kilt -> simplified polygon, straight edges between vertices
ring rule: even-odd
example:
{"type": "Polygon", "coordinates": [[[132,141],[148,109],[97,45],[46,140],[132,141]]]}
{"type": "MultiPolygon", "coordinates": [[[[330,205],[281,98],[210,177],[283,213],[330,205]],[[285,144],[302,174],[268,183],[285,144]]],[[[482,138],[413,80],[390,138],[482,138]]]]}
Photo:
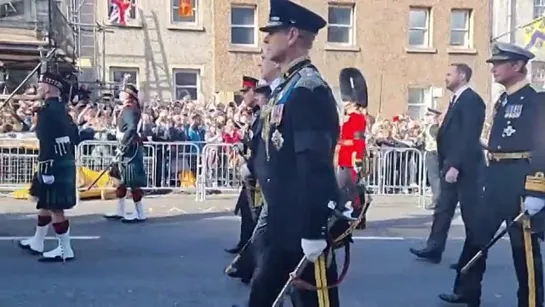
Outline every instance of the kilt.
{"type": "Polygon", "coordinates": [[[147,186],[147,176],[145,170],[144,160],[143,155],[143,149],[140,145],[135,151],[134,154],[129,157],[123,157],[122,161],[118,163],[118,167],[120,179],[120,184],[126,187],[131,188],[138,188],[147,186]]]}
{"type": "Polygon", "coordinates": [[[66,159],[68,160],[54,161],[54,166],[51,173],[55,178],[54,184],[44,184],[41,179],[36,176],[33,179],[29,193],[38,198],[37,209],[54,210],[67,210],[72,208],[77,204],[76,185],[76,165],[74,159],[66,159]]]}

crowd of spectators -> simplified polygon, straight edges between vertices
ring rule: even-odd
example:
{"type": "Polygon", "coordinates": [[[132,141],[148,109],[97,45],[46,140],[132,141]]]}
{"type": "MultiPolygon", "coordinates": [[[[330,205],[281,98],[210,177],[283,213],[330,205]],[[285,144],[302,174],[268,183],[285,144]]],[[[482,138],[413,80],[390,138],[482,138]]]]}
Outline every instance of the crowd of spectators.
{"type": "MultiPolygon", "coordinates": [[[[188,93],[183,99],[176,101],[162,101],[158,98],[142,102],[143,114],[141,124],[141,135],[145,140],[164,144],[176,142],[183,142],[192,146],[157,146],[153,154],[155,163],[155,178],[162,178],[155,181],[154,185],[163,185],[180,184],[179,175],[181,169],[191,169],[193,175],[197,173],[197,153],[202,150],[205,144],[238,143],[243,139],[252,119],[251,111],[232,101],[228,102],[216,101],[213,97],[204,102],[193,101],[188,93]]],[[[79,127],[81,140],[115,141],[115,123],[122,105],[111,96],[104,96],[99,100],[91,100],[89,91],[83,87],[75,92],[68,106],[69,112],[79,127]]],[[[425,125],[419,120],[412,119],[405,115],[401,115],[389,118],[368,116],[367,136],[369,147],[394,147],[423,149],[425,125]]],[[[10,104],[11,108],[4,110],[0,117],[2,135],[14,138],[33,137],[33,125],[35,121],[33,109],[38,105],[36,101],[19,99],[10,104]]],[[[211,184],[227,186],[234,184],[236,175],[228,173],[232,158],[237,156],[230,152],[215,152],[207,157],[209,161],[203,161],[214,172],[213,176],[226,182],[213,179],[211,184]]],[[[98,146],[93,146],[88,154],[94,158],[112,155],[113,148],[109,146],[98,146]]],[[[412,163],[401,161],[394,167],[395,173],[412,163]]],[[[35,86],[31,86],[24,93],[31,98],[36,92],[35,86]]],[[[415,172],[411,171],[411,181],[415,181],[415,172]]]]}
{"type": "MultiPolygon", "coordinates": [[[[174,101],[162,101],[158,98],[142,103],[143,111],[141,133],[146,140],[158,142],[192,142],[200,144],[213,143],[239,143],[248,128],[252,117],[250,110],[246,108],[241,108],[234,101],[228,102],[217,102],[213,97],[205,102],[192,101],[188,93],[182,100],[174,101]]],[[[91,100],[87,91],[83,89],[75,94],[69,106],[70,113],[80,128],[83,139],[108,140],[115,140],[115,123],[122,106],[113,99],[91,100]]],[[[424,125],[420,120],[412,119],[405,115],[401,115],[390,118],[382,118],[379,114],[376,118],[368,115],[368,143],[377,146],[411,147],[420,148],[422,144],[424,125]]],[[[10,104],[14,112],[6,109],[0,116],[0,132],[16,136],[23,132],[32,132],[34,123],[33,110],[39,102],[29,100],[17,100],[10,104]]],[[[31,86],[24,92],[28,97],[35,94],[36,90],[35,86],[31,86]]]]}

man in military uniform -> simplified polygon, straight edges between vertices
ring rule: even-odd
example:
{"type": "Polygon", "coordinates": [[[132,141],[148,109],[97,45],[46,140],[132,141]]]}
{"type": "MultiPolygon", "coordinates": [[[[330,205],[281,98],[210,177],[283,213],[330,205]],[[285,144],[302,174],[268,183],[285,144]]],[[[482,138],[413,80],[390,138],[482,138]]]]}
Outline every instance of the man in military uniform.
{"type": "MultiPolygon", "coordinates": [[[[239,195],[235,208],[235,214],[241,213],[241,222],[239,242],[237,243],[235,247],[227,249],[225,251],[232,254],[238,254],[250,238],[255,224],[255,218],[253,217],[251,208],[253,203],[252,198],[252,191],[247,189],[253,185],[251,182],[244,184],[239,195]]],[[[244,98],[242,103],[240,109],[253,107],[255,102],[255,93],[254,91],[257,85],[258,81],[257,79],[247,76],[243,76],[241,94],[242,92],[244,98]]]]}
{"type": "MultiPolygon", "coordinates": [[[[526,63],[535,56],[530,52],[512,44],[498,43],[493,47],[493,55],[487,62],[492,64],[492,72],[496,82],[503,85],[506,89],[495,105],[492,125],[487,146],[489,164],[484,173],[485,182],[483,202],[478,208],[475,222],[467,231],[465,244],[458,263],[462,266],[492,239],[503,222],[510,222],[524,210],[530,215],[534,215],[543,208],[543,191],[545,191],[543,177],[539,170],[544,160],[542,155],[530,158],[532,149],[543,149],[542,130],[537,129],[542,126],[543,118],[535,118],[543,101],[538,101],[536,93],[526,79],[527,70],[526,63]],[[537,145],[533,144],[531,135],[536,135],[537,145]],[[528,194],[525,200],[520,197],[528,194]],[[532,165],[534,170],[529,172],[532,165]]],[[[518,296],[518,307],[543,306],[543,272],[542,261],[538,238],[543,235],[542,229],[530,228],[527,220],[522,224],[517,224],[509,229],[510,241],[517,278],[519,283],[518,296]]],[[[453,294],[441,294],[439,299],[451,303],[465,303],[471,307],[480,306],[481,284],[486,265],[486,255],[479,260],[464,274],[458,273],[455,281],[453,294]]]]}
{"type": "Polygon", "coordinates": [[[74,153],[78,140],[77,128],[68,113],[65,105],[61,102],[59,97],[65,85],[61,77],[50,73],[46,73],[41,76],[38,87],[38,93],[44,100],[43,106],[37,113],[36,133],[39,143],[38,169],[32,184],[30,194],[37,200],[38,218],[34,236],[19,242],[20,247],[29,251],[33,254],[42,254],[40,261],[46,262],[67,261],[74,259],[74,252],[71,246],[69,233],[70,227],[69,220],[64,216],[64,211],[72,208],[77,204],[76,193],[76,169],[74,153]],[[57,236],[58,246],[50,252],[44,252],[44,241],[51,223],[57,236]]]}
{"type": "MultiPolygon", "coordinates": [[[[338,145],[339,147],[337,164],[338,168],[337,173],[337,179],[339,186],[347,201],[353,201],[354,212],[358,218],[360,214],[365,214],[365,199],[364,192],[365,187],[358,188],[358,182],[361,176],[363,176],[364,160],[366,149],[365,133],[367,122],[363,111],[367,106],[367,87],[365,79],[359,70],[355,68],[344,68],[341,72],[339,77],[341,93],[342,98],[345,103],[344,108],[345,114],[338,145]]],[[[363,216],[357,228],[364,229],[366,226],[365,217],[363,216]]]]}
{"type": "Polygon", "coordinates": [[[428,108],[426,115],[426,125],[424,137],[425,163],[427,177],[431,188],[432,196],[432,200],[431,205],[427,206],[427,209],[435,209],[436,206],[439,200],[440,192],[440,185],[441,177],[440,179],[439,159],[437,149],[437,136],[440,125],[439,124],[439,117],[441,112],[432,108],[428,108]]]}
{"type": "Polygon", "coordinates": [[[290,1],[271,1],[269,24],[259,29],[267,34],[264,39],[264,57],[280,64],[283,74],[283,82],[274,90],[268,104],[263,108],[261,118],[263,125],[254,163],[254,172],[262,188],[268,211],[262,250],[262,267],[255,272],[252,282],[249,303],[250,307],[271,306],[288,278],[303,256],[314,264],[306,267],[300,278],[319,287],[317,292],[294,289],[291,300],[295,306],[339,306],[337,289],[326,290],[327,284],[337,280],[335,257],[328,247],[328,232],[327,225],[330,214],[329,202],[338,200],[339,193],[332,161],[339,134],[339,119],[335,100],[329,87],[312,64],[308,56],[316,35],[327,24],[323,18],[303,7],[290,1]]]}
{"type": "Polygon", "coordinates": [[[143,142],[138,132],[138,126],[141,116],[141,109],[138,100],[138,90],[131,84],[125,86],[124,90],[119,94],[123,102],[123,108],[117,120],[117,137],[119,145],[116,151],[116,164],[112,169],[110,175],[120,181],[116,189],[116,195],[118,200],[116,213],[108,213],[103,216],[110,220],[120,220],[125,223],[137,223],[146,221],[146,212],[142,201],[144,194],[142,187],[147,186],[147,178],[143,158],[143,142]],[[133,214],[127,214],[125,210],[125,200],[129,187],[135,207],[133,214]]]}
{"type": "Polygon", "coordinates": [[[250,170],[253,166],[253,160],[255,156],[256,142],[259,137],[260,121],[259,121],[261,105],[258,103],[267,99],[270,92],[269,86],[265,85],[261,85],[253,88],[254,96],[254,101],[252,106],[253,117],[250,128],[246,134],[244,140],[246,151],[246,162],[240,167],[240,174],[244,183],[243,190],[244,194],[239,197],[240,208],[242,217],[242,222],[241,233],[249,231],[243,239],[246,240],[243,245],[249,245],[238,253],[243,253],[234,267],[234,271],[228,272],[229,277],[240,278],[242,282],[248,284],[251,280],[255,267],[255,260],[253,243],[249,241],[252,237],[262,205],[261,188],[255,177],[250,170]],[[240,202],[242,196],[246,197],[244,201],[240,202]],[[249,216],[244,217],[244,211],[248,211],[245,214],[249,216]]]}
{"type": "Polygon", "coordinates": [[[271,60],[267,59],[262,56],[262,62],[260,66],[262,78],[255,89],[255,103],[252,109],[254,116],[249,135],[251,136],[249,145],[251,153],[249,158],[245,164],[241,167],[241,175],[245,181],[254,180],[255,184],[255,189],[253,194],[254,202],[259,209],[257,222],[255,224],[250,244],[241,256],[235,267],[237,273],[230,273],[229,276],[234,277],[240,277],[243,282],[249,282],[256,269],[260,269],[263,238],[263,233],[266,225],[267,205],[263,201],[259,184],[255,180],[252,175],[253,167],[253,162],[260,137],[261,121],[259,120],[261,108],[266,105],[274,88],[280,84],[282,79],[279,65],[271,60]]]}

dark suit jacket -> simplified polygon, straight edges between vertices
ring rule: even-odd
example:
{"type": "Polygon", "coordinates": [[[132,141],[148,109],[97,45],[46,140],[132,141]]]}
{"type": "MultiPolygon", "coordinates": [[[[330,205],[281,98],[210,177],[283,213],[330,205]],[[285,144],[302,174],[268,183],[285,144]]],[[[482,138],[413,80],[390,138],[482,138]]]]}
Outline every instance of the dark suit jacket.
{"type": "Polygon", "coordinates": [[[477,171],[481,164],[484,163],[484,154],[480,142],[480,138],[484,124],[486,107],[484,102],[480,96],[469,87],[461,94],[455,103],[447,112],[437,134],[437,144],[440,167],[441,171],[446,171],[451,167],[457,168],[460,174],[477,171]]]}

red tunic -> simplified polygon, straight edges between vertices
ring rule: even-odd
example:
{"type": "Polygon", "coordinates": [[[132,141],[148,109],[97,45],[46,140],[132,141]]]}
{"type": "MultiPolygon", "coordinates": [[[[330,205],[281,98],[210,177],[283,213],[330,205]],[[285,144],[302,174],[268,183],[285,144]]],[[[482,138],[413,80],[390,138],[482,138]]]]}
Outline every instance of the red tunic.
{"type": "Polygon", "coordinates": [[[352,168],[357,161],[363,161],[365,155],[366,147],[365,139],[366,121],[365,115],[357,112],[353,112],[348,115],[348,119],[342,124],[340,137],[338,145],[339,145],[338,160],[338,166],[352,168]]]}

